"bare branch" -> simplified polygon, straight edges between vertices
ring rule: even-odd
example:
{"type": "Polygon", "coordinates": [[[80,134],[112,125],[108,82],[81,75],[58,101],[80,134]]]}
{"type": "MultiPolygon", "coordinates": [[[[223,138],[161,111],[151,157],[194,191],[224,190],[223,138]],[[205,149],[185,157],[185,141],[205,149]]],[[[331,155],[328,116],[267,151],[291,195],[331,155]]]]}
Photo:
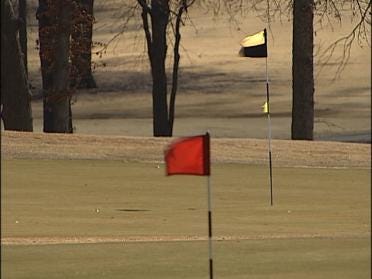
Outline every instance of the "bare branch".
{"type": "MultiPolygon", "coordinates": [[[[147,44],[147,48],[150,61],[152,64],[152,39],[151,32],[149,27],[148,16],[151,12],[151,11],[147,6],[143,6],[141,3],[142,10],[141,17],[142,17],[143,27],[145,34],[147,44]]],[[[144,2],[146,1],[138,0],[140,2],[144,2]]]]}
{"type": "MultiPolygon", "coordinates": [[[[338,39],[327,47],[319,56],[319,60],[322,61],[322,66],[324,66],[328,64],[334,56],[336,50],[340,45],[342,48],[342,55],[338,58],[335,59],[335,61],[338,65],[334,79],[338,78],[347,65],[349,61],[352,47],[355,41],[362,47],[364,41],[370,47],[369,35],[368,27],[370,30],[370,25],[368,21],[368,16],[371,12],[371,1],[368,3],[357,0],[353,0],[350,4],[353,11],[354,16],[356,16],[355,10],[359,13],[359,20],[350,33],[338,39]],[[364,3],[367,6],[363,6],[364,3]]],[[[321,67],[318,74],[320,73],[323,67],[321,67]]]]}
{"type": "MultiPolygon", "coordinates": [[[[101,57],[102,57],[102,54],[106,52],[109,46],[124,34],[131,20],[135,17],[139,7],[136,3],[135,5],[129,6],[129,5],[125,7],[126,12],[124,16],[120,16],[125,19],[124,20],[120,28],[121,30],[118,32],[110,39],[105,43],[95,43],[96,45],[101,46],[101,49],[97,50],[95,53],[101,57]]],[[[140,1],[142,0],[137,0],[140,1]]]]}

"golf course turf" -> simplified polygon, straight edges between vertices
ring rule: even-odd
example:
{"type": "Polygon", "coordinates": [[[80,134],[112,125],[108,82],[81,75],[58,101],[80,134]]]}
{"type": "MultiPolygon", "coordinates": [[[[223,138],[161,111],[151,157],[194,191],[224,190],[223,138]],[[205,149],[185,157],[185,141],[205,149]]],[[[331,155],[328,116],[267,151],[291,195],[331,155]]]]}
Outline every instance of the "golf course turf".
{"type": "MultiPolygon", "coordinates": [[[[208,278],[207,250],[207,213],[206,178],[185,176],[165,177],[164,164],[102,160],[51,160],[7,159],[2,161],[2,274],[4,278],[208,278]]],[[[274,206],[269,206],[268,166],[230,163],[212,164],[212,189],[215,271],[216,278],[370,278],[370,171],[364,168],[314,168],[274,167],[274,206]]]]}

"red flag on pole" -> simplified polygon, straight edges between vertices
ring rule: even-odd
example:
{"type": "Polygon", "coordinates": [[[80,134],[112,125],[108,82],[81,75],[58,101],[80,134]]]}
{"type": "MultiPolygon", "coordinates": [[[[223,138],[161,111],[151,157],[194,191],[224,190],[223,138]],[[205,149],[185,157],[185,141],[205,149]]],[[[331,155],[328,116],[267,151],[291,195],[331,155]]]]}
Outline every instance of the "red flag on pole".
{"type": "Polygon", "coordinates": [[[167,175],[175,175],[179,174],[192,175],[197,175],[206,176],[210,175],[210,143],[209,132],[204,135],[197,136],[184,138],[173,143],[169,146],[165,153],[166,169],[167,175]]]}

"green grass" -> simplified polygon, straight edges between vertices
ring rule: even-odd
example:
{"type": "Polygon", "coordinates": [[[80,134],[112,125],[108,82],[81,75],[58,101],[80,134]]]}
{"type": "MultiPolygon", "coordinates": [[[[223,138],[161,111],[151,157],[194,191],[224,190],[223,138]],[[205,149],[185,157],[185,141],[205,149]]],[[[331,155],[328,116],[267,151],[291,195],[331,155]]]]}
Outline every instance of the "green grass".
{"type": "MultiPolygon", "coordinates": [[[[99,244],[71,245],[13,246],[3,246],[2,278],[36,278],[40,279],[75,278],[128,278],[132,279],[153,278],[188,278],[193,279],[208,278],[208,259],[206,242],[166,242],[162,243],[99,244]]],[[[216,278],[281,278],[286,279],[311,278],[338,279],[349,278],[370,279],[370,243],[368,239],[294,239],[292,240],[262,240],[219,242],[215,243],[215,250],[214,265],[216,278]]]]}
{"type": "MultiPolygon", "coordinates": [[[[332,169],[274,168],[274,207],[269,206],[268,170],[266,166],[255,166],[235,164],[217,164],[212,166],[213,230],[215,236],[243,236],[264,239],[260,240],[220,241],[215,243],[216,278],[370,278],[370,171],[366,169],[332,169]],[[306,238],[305,235],[320,235],[320,238],[306,238]]],[[[180,176],[165,177],[163,164],[157,169],[157,164],[127,163],[118,161],[36,160],[2,160],[2,215],[1,221],[2,237],[76,237],[177,236],[194,235],[207,236],[207,193],[205,177],[180,176]]],[[[18,246],[12,245],[2,246],[2,271],[5,278],[207,278],[208,271],[207,256],[207,244],[202,241],[188,242],[128,243],[124,244],[71,244],[18,246]]]]}

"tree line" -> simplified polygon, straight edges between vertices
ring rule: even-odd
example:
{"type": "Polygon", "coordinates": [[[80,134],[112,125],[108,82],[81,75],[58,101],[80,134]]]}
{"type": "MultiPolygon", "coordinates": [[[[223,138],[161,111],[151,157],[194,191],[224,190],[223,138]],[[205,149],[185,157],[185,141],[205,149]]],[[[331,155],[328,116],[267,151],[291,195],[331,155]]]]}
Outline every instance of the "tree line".
{"type": "MultiPolygon", "coordinates": [[[[318,16],[320,20],[341,19],[344,11],[351,11],[357,20],[355,27],[348,36],[339,39],[327,49],[329,56],[333,55],[334,47],[338,44],[344,44],[344,59],[339,64],[346,63],[351,44],[355,39],[369,43],[368,30],[370,26],[371,0],[365,0],[238,0],[128,0],[134,9],[139,10],[147,46],[147,53],[150,65],[152,80],[153,136],[172,136],[174,123],[180,56],[181,28],[185,24],[188,11],[198,5],[215,14],[226,13],[233,17],[248,10],[262,14],[269,25],[277,14],[291,17],[293,24],[292,67],[292,124],[291,131],[292,139],[312,140],[314,127],[314,15],[318,16]],[[171,78],[167,77],[165,62],[169,51],[173,52],[171,78]],[[167,36],[174,37],[171,51],[167,36]]],[[[71,98],[75,91],[81,88],[93,88],[97,86],[92,74],[91,61],[93,14],[94,0],[39,0],[36,16],[39,24],[38,44],[41,66],[43,101],[43,131],[54,133],[73,133],[73,118],[71,110],[71,98]]],[[[27,58],[26,0],[18,0],[18,16],[16,17],[10,0],[1,0],[2,23],[1,54],[2,58],[1,69],[1,114],[5,130],[32,131],[31,95],[28,83],[27,58]]]]}

